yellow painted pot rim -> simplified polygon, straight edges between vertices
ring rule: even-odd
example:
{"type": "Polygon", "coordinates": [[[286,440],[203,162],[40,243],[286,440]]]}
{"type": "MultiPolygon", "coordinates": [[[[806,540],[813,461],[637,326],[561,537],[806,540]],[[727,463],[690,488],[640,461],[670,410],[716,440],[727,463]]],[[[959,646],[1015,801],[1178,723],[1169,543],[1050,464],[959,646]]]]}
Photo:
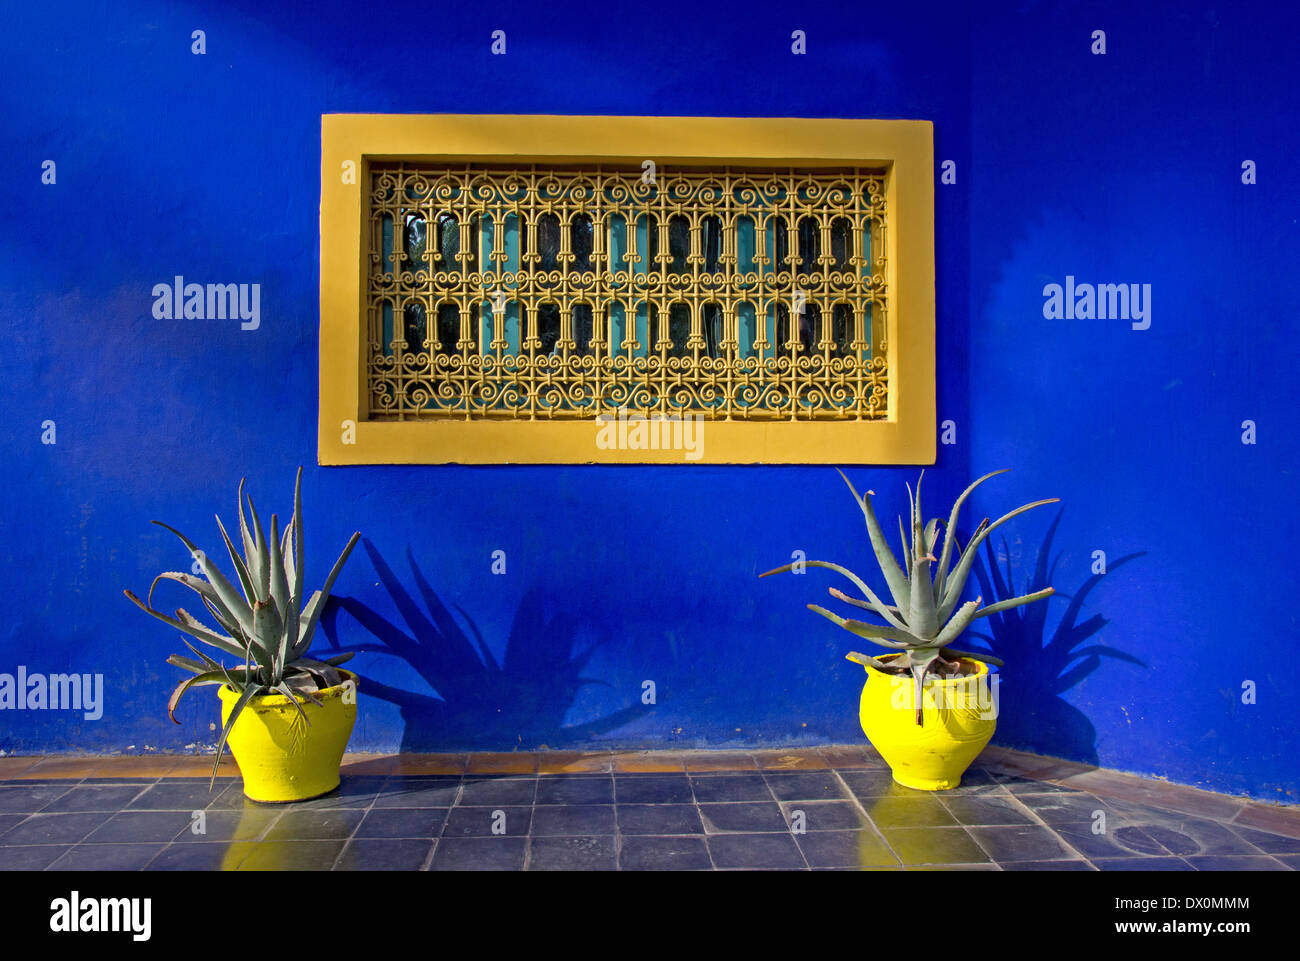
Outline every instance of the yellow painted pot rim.
{"type": "MultiPolygon", "coordinates": [[[[347,687],[347,682],[351,681],[354,689],[359,689],[359,680],[356,674],[341,668],[335,668],[344,678],[344,683],[314,692],[313,695],[319,700],[328,700],[341,697],[347,687]]],[[[292,707],[292,701],[285,695],[276,693],[255,695],[247,706],[255,710],[292,707]]],[[[235,701],[240,694],[226,684],[222,684],[218,690],[219,697],[224,701],[235,701]]]]}
{"type": "MultiPolygon", "coordinates": [[[[964,662],[974,664],[977,669],[975,673],[951,678],[926,677],[926,688],[932,684],[941,685],[955,685],[967,683],[989,674],[988,664],[971,658],[959,658],[964,662]]],[[[882,673],[869,664],[863,664],[862,666],[868,675],[886,678],[895,679],[899,676],[882,673]]],[[[902,655],[895,653],[884,655],[876,659],[881,660],[891,659],[902,655]]]]}

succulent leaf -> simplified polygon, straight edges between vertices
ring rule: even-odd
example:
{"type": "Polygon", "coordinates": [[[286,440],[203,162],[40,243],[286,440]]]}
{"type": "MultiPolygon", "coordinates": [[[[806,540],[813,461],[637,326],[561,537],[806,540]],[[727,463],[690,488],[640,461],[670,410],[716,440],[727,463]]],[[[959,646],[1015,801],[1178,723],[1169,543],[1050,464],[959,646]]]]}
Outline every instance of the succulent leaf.
{"type": "Polygon", "coordinates": [[[945,536],[935,576],[936,596],[942,598],[944,594],[944,587],[947,577],[953,549],[956,542],[956,527],[960,509],[967,499],[980,484],[994,476],[1010,469],[1001,469],[986,474],[970,484],[955,501],[945,528],[945,536]]]}
{"type": "Polygon", "coordinates": [[[1052,596],[1056,591],[1051,587],[1029,594],[1002,600],[981,609],[974,615],[977,617],[984,617],[1001,611],[1031,603],[1052,596]]]}
{"type": "Polygon", "coordinates": [[[946,617],[956,605],[974,560],[976,550],[980,542],[1001,525],[1019,515],[1037,507],[1059,502],[1059,498],[1049,498],[1024,505],[1006,514],[974,536],[968,544],[950,583],[946,589],[944,601],[940,611],[940,619],[946,617]]]}
{"type": "Polygon", "coordinates": [[[809,609],[821,615],[854,634],[889,648],[904,650],[916,643],[918,639],[911,635],[888,628],[842,617],[817,605],[808,604],[809,609]]]}
{"type": "Polygon", "coordinates": [[[888,665],[872,657],[855,651],[851,651],[846,655],[846,659],[862,665],[869,665],[874,668],[883,672],[888,670],[888,665]]]}
{"type": "Polygon", "coordinates": [[[870,500],[870,492],[860,497],[845,474],[837,469],[863,513],[873,551],[894,601],[901,608],[906,604],[909,593],[907,576],[889,547],[870,500]]]}

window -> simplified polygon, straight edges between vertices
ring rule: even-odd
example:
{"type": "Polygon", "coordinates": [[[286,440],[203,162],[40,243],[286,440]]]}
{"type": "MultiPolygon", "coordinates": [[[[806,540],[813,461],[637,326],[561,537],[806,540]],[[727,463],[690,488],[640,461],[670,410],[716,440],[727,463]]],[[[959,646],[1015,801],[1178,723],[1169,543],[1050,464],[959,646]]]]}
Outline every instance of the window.
{"type": "Polygon", "coordinates": [[[702,118],[392,117],[338,115],[322,118],[320,461],[324,463],[681,462],[681,450],[599,444],[600,424],[618,418],[696,421],[703,462],[930,463],[934,456],[932,149],[930,124],[916,121],[739,120],[702,118]]]}

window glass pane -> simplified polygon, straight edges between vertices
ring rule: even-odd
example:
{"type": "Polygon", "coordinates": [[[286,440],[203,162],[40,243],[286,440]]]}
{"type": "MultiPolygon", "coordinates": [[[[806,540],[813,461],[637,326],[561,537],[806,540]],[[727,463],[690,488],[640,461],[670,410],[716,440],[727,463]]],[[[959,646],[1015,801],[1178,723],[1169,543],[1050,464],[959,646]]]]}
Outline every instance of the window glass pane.
{"type": "Polygon", "coordinates": [[[561,324],[559,306],[553,303],[542,304],[538,313],[538,334],[541,344],[537,351],[539,355],[548,356],[553,353],[561,335],[561,324]]]}

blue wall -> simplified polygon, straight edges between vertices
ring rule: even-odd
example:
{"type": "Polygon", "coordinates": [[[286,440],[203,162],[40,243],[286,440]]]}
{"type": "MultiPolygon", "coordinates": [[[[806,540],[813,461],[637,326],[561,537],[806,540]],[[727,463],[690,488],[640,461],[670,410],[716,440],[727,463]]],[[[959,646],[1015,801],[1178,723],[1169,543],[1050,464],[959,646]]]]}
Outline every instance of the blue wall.
{"type": "MultiPolygon", "coordinates": [[[[215,699],[200,691],[170,724],[162,707],[179,673],[163,662],[180,641],[121,597],[188,557],[150,518],[165,519],[215,551],[214,510],[229,518],[241,475],[265,511],[289,512],[293,468],[304,463],[309,572],[317,582],[353,529],[366,537],[342,575],[320,645],[360,646],[366,696],[352,749],[508,749],[583,745],[768,746],[855,741],[860,669],[842,659],[855,640],[803,609],[835,581],[825,572],[758,582],[753,576],[801,551],[871,571],[862,525],[836,474],[827,468],[315,467],[319,120],[323,112],[459,112],[928,118],[935,123],[936,158],[956,160],[957,184],[936,186],[939,416],[957,427],[925,482],[934,514],[978,472],[1013,467],[981,490],[973,519],[1053,494],[1064,503],[1012,522],[1000,560],[1020,587],[1046,547],[1059,597],[992,635],[1007,659],[998,742],[1255,797],[1296,802],[1300,734],[1284,688],[1297,660],[1296,362],[1297,98],[1292,36],[1270,4],[1124,9],[1030,3],[972,18],[961,8],[746,5],[738,15],[702,5],[682,14],[529,4],[507,9],[310,4],[297,14],[241,3],[7,4],[0,16],[0,305],[6,508],[0,514],[0,569],[9,603],[0,630],[0,671],[103,673],[106,708],[97,722],[66,712],[0,712],[0,748],[7,752],[177,750],[214,740],[215,699]],[[262,323],[153,320],[151,288],[173,278],[262,284],[262,323]],[[1121,320],[1045,320],[1043,286],[1077,280],[1152,284],[1152,326],[1140,332],[1121,320]],[[507,30],[508,55],[489,55],[491,30],[507,30]],[[791,30],[807,30],[808,55],[790,54],[791,30]],[[1090,54],[1092,30],[1107,31],[1107,55],[1090,54]],[[190,54],[191,30],[206,30],[207,54],[190,54]],[[1258,184],[1242,185],[1242,160],[1258,163],[1258,184]],[[507,551],[507,575],[490,574],[495,549],[507,551]],[[657,705],[640,704],[645,679],[657,683],[657,705]],[[57,183],[40,183],[45,159],[57,161],[57,183]],[[1110,573],[1091,574],[1096,550],[1106,551],[1110,573]],[[1258,443],[1241,443],[1245,419],[1257,422],[1258,443]],[[45,420],[56,422],[56,445],[40,443],[45,420]],[[1257,685],[1257,704],[1242,704],[1243,681],[1257,685]]],[[[887,515],[903,510],[912,469],[854,469],[887,515]]]]}

